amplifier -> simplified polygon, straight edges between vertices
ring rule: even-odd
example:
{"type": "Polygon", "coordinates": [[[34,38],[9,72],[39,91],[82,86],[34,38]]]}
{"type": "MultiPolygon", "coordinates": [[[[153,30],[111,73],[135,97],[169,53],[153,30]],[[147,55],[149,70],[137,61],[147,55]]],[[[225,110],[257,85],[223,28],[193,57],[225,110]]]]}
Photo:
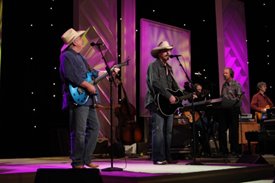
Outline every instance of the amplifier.
{"type": "Polygon", "coordinates": [[[242,119],[252,119],[253,115],[252,117],[252,114],[248,113],[243,113],[239,115],[239,118],[242,119]]]}
{"type": "Polygon", "coordinates": [[[248,113],[243,113],[239,115],[239,121],[252,121],[253,123],[254,120],[252,114],[248,113]]]}

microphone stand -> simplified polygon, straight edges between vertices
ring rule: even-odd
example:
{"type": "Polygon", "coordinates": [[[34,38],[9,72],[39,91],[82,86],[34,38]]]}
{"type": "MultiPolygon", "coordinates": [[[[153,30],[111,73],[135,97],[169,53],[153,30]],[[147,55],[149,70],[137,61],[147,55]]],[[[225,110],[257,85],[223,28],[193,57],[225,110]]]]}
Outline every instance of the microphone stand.
{"type": "MultiPolygon", "coordinates": [[[[195,121],[195,109],[193,97],[192,95],[191,102],[191,106],[192,111],[191,113],[193,123],[192,121],[192,127],[193,143],[192,160],[193,161],[186,164],[188,165],[203,165],[202,163],[197,161],[196,158],[196,143],[197,145],[196,125],[194,119],[195,121]]],[[[180,66],[184,72],[187,78],[187,79],[191,85],[191,86],[194,91],[194,87],[193,83],[189,77],[183,66],[180,61],[178,57],[182,55],[176,55],[178,56],[174,56],[176,57],[178,61],[180,66]]]]}
{"type": "Polygon", "coordinates": [[[112,91],[113,85],[112,85],[114,81],[115,81],[110,68],[108,65],[106,60],[104,56],[100,46],[102,44],[96,44],[97,47],[101,54],[106,66],[105,68],[109,76],[110,92],[110,125],[111,131],[110,129],[110,134],[111,148],[110,146],[111,151],[110,155],[111,161],[111,167],[105,168],[101,170],[103,171],[123,171],[123,169],[122,168],[114,167],[113,164],[113,131],[113,102],[112,91]]]}

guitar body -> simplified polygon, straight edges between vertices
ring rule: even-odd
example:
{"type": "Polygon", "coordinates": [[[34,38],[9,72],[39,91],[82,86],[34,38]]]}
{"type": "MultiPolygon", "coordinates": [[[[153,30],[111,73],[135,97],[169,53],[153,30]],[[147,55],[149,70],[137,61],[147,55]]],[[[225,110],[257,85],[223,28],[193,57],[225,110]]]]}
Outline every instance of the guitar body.
{"type": "Polygon", "coordinates": [[[168,116],[175,113],[175,112],[178,108],[183,106],[182,104],[182,100],[185,98],[189,98],[189,95],[188,97],[184,97],[184,95],[182,91],[180,90],[176,90],[176,91],[169,89],[167,89],[169,92],[177,98],[177,102],[175,104],[171,104],[168,99],[167,99],[163,96],[159,94],[157,94],[157,104],[160,111],[163,115],[168,116]]]}
{"type": "Polygon", "coordinates": [[[185,111],[184,110],[183,115],[188,118],[189,123],[197,122],[200,118],[200,116],[199,112],[195,111],[194,114],[194,119],[196,120],[193,120],[192,111],[185,111]]]}
{"type": "MultiPolygon", "coordinates": [[[[264,112],[255,112],[255,115],[257,119],[257,121],[259,121],[263,120],[263,115],[267,114],[264,112]]],[[[270,109],[270,106],[268,105],[264,108],[262,109],[270,109]]]]}
{"type": "MultiPolygon", "coordinates": [[[[75,87],[71,85],[69,85],[69,89],[72,97],[75,103],[81,105],[85,104],[88,101],[89,97],[89,93],[83,88],[79,87],[75,87]]],[[[92,72],[88,72],[86,75],[86,79],[85,80],[90,83],[92,84],[93,82],[92,77],[93,79],[94,74],[92,72]]]]}

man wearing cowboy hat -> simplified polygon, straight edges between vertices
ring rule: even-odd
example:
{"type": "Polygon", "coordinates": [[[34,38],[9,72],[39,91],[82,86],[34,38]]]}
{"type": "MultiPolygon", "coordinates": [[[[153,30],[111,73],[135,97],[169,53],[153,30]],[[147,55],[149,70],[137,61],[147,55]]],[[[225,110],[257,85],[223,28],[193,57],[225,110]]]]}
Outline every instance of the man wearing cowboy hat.
{"type": "MultiPolygon", "coordinates": [[[[77,86],[83,89],[88,92],[88,94],[92,95],[96,94],[96,87],[90,82],[86,81],[87,73],[92,72],[94,78],[98,77],[106,73],[106,71],[101,71],[95,70],[90,68],[87,61],[80,53],[84,46],[83,36],[85,33],[85,31],[77,31],[72,28],[70,28],[62,35],[61,39],[63,40],[64,44],[61,49],[60,60],[60,67],[59,69],[62,83],[63,101],[62,109],[68,109],[69,114],[70,136],[70,142],[71,148],[70,152],[71,164],[73,168],[85,168],[85,166],[92,168],[97,168],[98,165],[92,163],[92,155],[95,149],[99,132],[100,126],[94,103],[93,97],[89,97],[85,103],[80,105],[75,103],[70,92],[69,87],[70,85],[77,86]]],[[[117,72],[120,70],[117,68],[113,71],[117,72]]]]}
{"type": "Polygon", "coordinates": [[[155,100],[157,94],[164,96],[171,104],[175,104],[177,100],[167,89],[171,89],[175,91],[179,89],[179,87],[172,75],[173,73],[172,68],[167,62],[173,48],[167,41],[163,41],[158,44],[158,46],[152,49],[151,54],[155,59],[155,61],[149,64],[146,80],[147,84],[147,91],[146,98],[145,107],[150,111],[152,119],[152,157],[153,163],[158,165],[162,165],[173,162],[171,158],[170,150],[172,137],[173,119],[173,115],[164,116],[159,112],[158,107],[155,100]]]}

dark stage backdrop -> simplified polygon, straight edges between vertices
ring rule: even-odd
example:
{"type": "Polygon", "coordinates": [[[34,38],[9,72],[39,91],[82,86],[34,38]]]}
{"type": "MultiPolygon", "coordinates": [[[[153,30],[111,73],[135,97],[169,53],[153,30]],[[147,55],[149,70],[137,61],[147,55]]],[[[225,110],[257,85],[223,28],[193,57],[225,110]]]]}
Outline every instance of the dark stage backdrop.
{"type": "Polygon", "coordinates": [[[2,37],[2,14],[3,2],[4,1],[0,0],[0,80],[1,78],[1,55],[2,47],[1,49],[2,37]]]}
{"type": "MultiPolygon", "coordinates": [[[[64,1],[60,0],[46,0],[40,1],[34,0],[24,1],[18,0],[10,1],[3,1],[3,23],[1,58],[1,91],[0,130],[0,157],[22,157],[68,155],[68,138],[66,118],[61,111],[61,91],[58,71],[59,61],[59,51],[62,44],[60,37],[65,30],[73,26],[73,0],[64,1]]],[[[193,81],[200,82],[212,91],[214,97],[219,95],[217,49],[214,0],[206,0],[184,1],[184,6],[179,6],[178,1],[161,2],[157,0],[136,0],[136,40],[140,39],[140,19],[144,18],[185,29],[190,30],[192,47],[191,52],[191,73],[193,81]],[[204,75],[194,75],[199,72],[204,75]]],[[[256,85],[258,81],[266,81],[269,86],[267,94],[275,101],[274,90],[274,38],[275,27],[272,18],[275,12],[274,3],[270,0],[261,1],[255,0],[244,0],[246,13],[247,27],[247,36],[250,88],[250,96],[256,92],[256,85]]],[[[136,58],[138,67],[140,56],[139,43],[137,42],[136,58]]],[[[140,71],[137,67],[137,76],[140,71]]]]}
{"type": "Polygon", "coordinates": [[[13,1],[3,1],[3,8],[2,56],[1,77],[1,104],[2,108],[0,118],[1,129],[0,136],[0,144],[1,148],[0,155],[6,157],[22,157],[64,154],[64,148],[67,155],[67,140],[65,139],[67,126],[66,120],[61,111],[61,89],[58,69],[60,48],[62,44],[61,36],[65,30],[73,26],[73,0],[64,1],[56,0],[57,1],[48,0],[38,1],[34,0],[24,1],[17,0],[13,1]]]}

